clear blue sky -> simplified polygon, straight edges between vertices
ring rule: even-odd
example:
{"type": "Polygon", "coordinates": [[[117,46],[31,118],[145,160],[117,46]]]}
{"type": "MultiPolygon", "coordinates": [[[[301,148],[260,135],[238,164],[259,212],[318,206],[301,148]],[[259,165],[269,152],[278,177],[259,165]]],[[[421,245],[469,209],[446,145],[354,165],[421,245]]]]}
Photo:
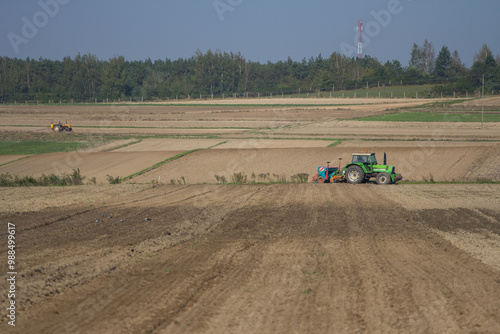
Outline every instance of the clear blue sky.
{"type": "Polygon", "coordinates": [[[286,60],[288,56],[297,61],[321,54],[325,58],[335,51],[346,53],[347,45],[354,49],[356,34],[355,29],[358,19],[364,19],[366,36],[371,38],[364,43],[364,53],[383,61],[397,59],[407,66],[414,41],[421,46],[426,38],[433,43],[437,53],[444,44],[451,50],[458,50],[463,62],[470,66],[474,56],[485,42],[495,55],[500,54],[500,1],[496,0],[299,0],[55,0],[26,1],[0,0],[0,56],[60,59],[66,56],[90,53],[104,59],[122,55],[128,60],[189,58],[198,48],[204,53],[207,49],[240,52],[248,59],[259,62],[286,60]],[[372,13],[381,13],[377,19],[372,13]]]}

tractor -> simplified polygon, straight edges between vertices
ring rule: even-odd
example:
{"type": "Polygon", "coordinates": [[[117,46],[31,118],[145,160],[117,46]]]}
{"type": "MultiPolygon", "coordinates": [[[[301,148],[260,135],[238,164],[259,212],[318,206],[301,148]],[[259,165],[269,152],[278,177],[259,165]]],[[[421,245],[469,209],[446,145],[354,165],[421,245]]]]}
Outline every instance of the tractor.
{"type": "Polygon", "coordinates": [[[56,123],[51,123],[51,124],[50,128],[55,132],[63,132],[61,131],[71,132],[72,130],[71,125],[69,124],[64,124],[60,122],[56,123]]]}
{"type": "Polygon", "coordinates": [[[339,168],[333,168],[329,166],[329,161],[327,167],[318,167],[318,173],[313,178],[313,183],[322,183],[345,182],[353,184],[357,184],[367,182],[373,177],[376,179],[377,184],[392,184],[402,179],[401,174],[395,174],[395,167],[387,165],[386,160],[386,155],[384,152],[384,164],[379,166],[374,153],[352,153],[352,161],[341,169],[339,164],[339,168]]]}

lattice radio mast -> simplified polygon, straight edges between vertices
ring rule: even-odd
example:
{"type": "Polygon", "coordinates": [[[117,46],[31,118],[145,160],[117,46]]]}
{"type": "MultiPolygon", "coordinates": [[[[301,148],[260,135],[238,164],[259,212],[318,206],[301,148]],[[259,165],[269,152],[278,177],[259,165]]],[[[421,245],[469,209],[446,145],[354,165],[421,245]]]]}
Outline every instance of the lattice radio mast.
{"type": "Polygon", "coordinates": [[[358,33],[358,52],[357,56],[358,58],[362,58],[362,38],[363,26],[362,19],[361,19],[359,20],[358,21],[357,29],[358,33]]]}

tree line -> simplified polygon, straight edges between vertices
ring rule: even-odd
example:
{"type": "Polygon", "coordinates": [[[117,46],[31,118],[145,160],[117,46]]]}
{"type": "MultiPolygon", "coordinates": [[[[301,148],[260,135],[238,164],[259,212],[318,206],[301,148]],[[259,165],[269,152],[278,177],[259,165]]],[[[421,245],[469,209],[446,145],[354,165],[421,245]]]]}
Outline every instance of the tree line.
{"type": "Polygon", "coordinates": [[[127,100],[144,100],[204,97],[255,96],[259,94],[293,94],[311,92],[349,90],[375,85],[379,86],[401,84],[411,85],[432,84],[428,95],[473,93],[481,87],[483,74],[485,78],[485,90],[498,92],[500,88],[500,56],[495,57],[486,44],[475,55],[473,64],[469,69],[463,64],[457,51],[452,52],[444,45],[436,56],[433,44],[426,40],[423,45],[413,44],[409,66],[404,66],[397,60],[388,61],[383,64],[374,57],[366,56],[361,59],[348,57],[335,51],[327,59],[320,55],[299,61],[291,60],[264,63],[248,61],[239,53],[217,51],[197,52],[191,58],[172,60],[168,59],[162,60],[128,61],[123,57],[114,57],[108,60],[101,60],[93,54],[78,55],[74,58],[66,57],[62,60],[36,59],[23,59],[0,57],[0,101],[7,103],[18,101],[68,101],[83,102],[127,100]]]}

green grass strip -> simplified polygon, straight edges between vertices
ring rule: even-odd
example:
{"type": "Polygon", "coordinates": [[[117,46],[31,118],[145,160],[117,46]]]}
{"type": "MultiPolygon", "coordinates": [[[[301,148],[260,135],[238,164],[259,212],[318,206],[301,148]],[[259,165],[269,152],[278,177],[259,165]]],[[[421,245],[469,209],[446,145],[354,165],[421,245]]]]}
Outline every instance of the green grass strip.
{"type": "Polygon", "coordinates": [[[342,142],[341,140],[337,140],[335,141],[331,144],[326,147],[334,147],[338,145],[342,142]]]}
{"type": "Polygon", "coordinates": [[[0,155],[29,155],[36,154],[73,151],[78,149],[82,147],[82,142],[55,142],[49,141],[45,142],[41,141],[22,140],[17,142],[11,142],[7,141],[3,142],[0,142],[0,155]]]}
{"type": "Polygon", "coordinates": [[[30,155],[23,157],[7,162],[2,164],[0,164],[0,167],[20,160],[25,159],[30,157],[30,155]]]}
{"type": "Polygon", "coordinates": [[[181,153],[157,163],[145,169],[130,175],[121,179],[121,181],[124,181],[145,173],[157,168],[170,161],[172,161],[178,159],[187,155],[201,150],[205,150],[210,149],[223,144],[227,143],[227,141],[224,141],[212,146],[211,146],[207,148],[200,148],[194,149],[184,152],[181,153]]]}

